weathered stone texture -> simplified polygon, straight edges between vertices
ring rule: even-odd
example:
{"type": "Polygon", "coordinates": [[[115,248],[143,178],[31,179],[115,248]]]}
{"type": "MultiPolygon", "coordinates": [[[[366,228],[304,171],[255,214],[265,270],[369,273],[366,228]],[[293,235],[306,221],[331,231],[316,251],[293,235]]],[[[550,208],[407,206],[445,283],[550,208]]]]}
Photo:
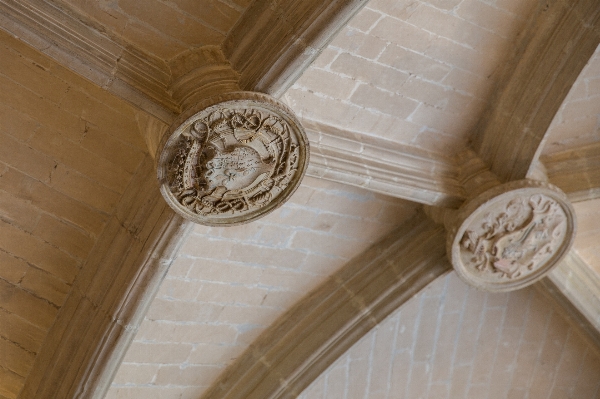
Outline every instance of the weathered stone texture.
{"type": "Polygon", "coordinates": [[[600,216],[600,212],[598,208],[600,204],[600,199],[596,199],[573,204],[577,213],[579,222],[578,231],[575,241],[574,246],[577,252],[598,275],[600,279],[600,248],[597,247],[600,240],[600,226],[598,222],[600,216]]]}
{"type": "Polygon", "coordinates": [[[502,77],[493,95],[493,99],[480,120],[471,138],[473,148],[501,182],[525,178],[539,157],[545,136],[552,121],[575,81],[598,46],[598,36],[595,28],[600,22],[600,9],[595,1],[579,0],[572,2],[538,3],[532,20],[520,35],[524,38],[501,70],[502,77]]]}
{"type": "Polygon", "coordinates": [[[600,196],[598,188],[600,180],[600,124],[598,117],[600,110],[600,48],[599,46],[578,77],[554,118],[547,132],[540,159],[546,170],[549,180],[568,194],[572,201],[579,201],[592,200],[600,196]]]}
{"type": "Polygon", "coordinates": [[[542,155],[546,155],[551,159],[550,154],[571,150],[575,148],[600,143],[600,122],[598,118],[600,111],[600,47],[598,47],[575,82],[554,118],[547,132],[542,155]]]}
{"type": "Polygon", "coordinates": [[[448,230],[447,253],[457,274],[464,281],[478,288],[495,292],[517,290],[540,280],[561,262],[573,245],[577,226],[575,211],[563,192],[543,182],[525,179],[496,186],[473,198],[459,209],[452,224],[446,225],[448,230]]]}
{"type": "Polygon", "coordinates": [[[81,0],[63,2],[76,9],[96,24],[101,24],[110,31],[110,35],[120,37],[153,55],[165,60],[169,60],[184,51],[206,45],[219,45],[228,32],[248,5],[246,1],[227,1],[215,0],[203,1],[200,8],[195,1],[181,0],[167,2],[152,0],[143,3],[133,0],[122,0],[114,2],[104,2],[81,0]]]}
{"type": "Polygon", "coordinates": [[[452,272],[447,277],[439,278],[366,335],[300,395],[300,399],[409,398],[510,398],[514,397],[543,398],[595,398],[600,392],[600,359],[577,329],[554,311],[551,304],[533,288],[502,294],[484,293],[466,285],[452,272]]]}
{"type": "MultiPolygon", "coordinates": [[[[372,310],[390,313],[399,303],[379,299],[414,295],[401,269],[389,258],[352,277],[335,271],[353,270],[348,260],[412,215],[418,206],[372,193],[379,192],[428,204],[455,208],[492,180],[479,179],[490,165],[500,180],[524,176],[560,102],[597,44],[598,12],[596,0],[371,0],[324,50],[333,33],[367,2],[362,0],[0,0],[0,23],[12,35],[0,35],[0,398],[16,398],[24,383],[23,398],[103,397],[123,357],[109,398],[197,398],[211,385],[247,399],[246,386],[260,399],[277,390],[282,396],[308,383],[367,330],[381,321],[372,310]],[[215,88],[239,88],[281,95],[320,52],[319,56],[285,98],[308,124],[315,155],[309,173],[324,180],[308,179],[290,203],[260,222],[228,229],[197,226],[155,297],[187,226],[158,198],[151,153],[173,116],[215,88]],[[279,325],[277,319],[315,286],[338,301],[302,325],[306,340],[297,345],[291,336],[281,357],[254,351],[279,325]],[[477,165],[457,162],[456,153],[465,148],[485,107],[496,115],[477,165]],[[329,344],[322,331],[348,333],[345,341],[324,349],[310,344],[329,344]],[[320,364],[297,367],[310,356],[320,357],[320,364]],[[526,59],[519,73],[511,69],[516,59],[526,59]],[[355,315],[356,328],[338,327],[355,315]],[[73,75],[67,68],[96,83],[101,89],[73,75]],[[63,68],[39,53],[47,54],[67,66],[63,68]],[[511,57],[529,47],[528,57],[511,57]],[[280,363],[264,372],[269,359],[280,363]],[[228,364],[238,373],[221,374],[228,364]],[[298,382],[289,370],[304,373],[298,382]],[[38,50],[22,46],[14,35],[38,50]],[[343,187],[340,182],[371,190],[343,187]],[[143,114],[117,95],[144,110],[143,114]],[[544,97],[550,101],[537,112],[544,97]]],[[[305,393],[307,398],[474,397],[598,397],[599,363],[572,325],[567,323],[533,290],[499,296],[473,291],[452,276],[435,283],[361,341],[305,393]]],[[[580,199],[600,196],[595,116],[598,89],[597,56],[575,85],[552,129],[557,132],[546,158],[563,164],[548,167],[550,179],[578,182],[569,193],[580,199]],[[562,148],[587,144],[568,156],[562,148]]],[[[598,263],[595,201],[576,205],[585,221],[578,248],[588,263],[598,263]]],[[[589,274],[576,273],[566,265],[555,288],[585,292],[589,314],[597,315],[598,294],[590,293],[589,274]]],[[[426,262],[443,259],[442,245],[416,247],[416,273],[427,274],[426,262]]],[[[442,227],[419,215],[441,241],[442,227]]],[[[418,235],[414,230],[393,242],[397,245],[418,235]]],[[[427,277],[447,271],[445,261],[427,277]]]]}
{"type": "Polygon", "coordinates": [[[0,33],[0,190],[0,345],[1,396],[16,398],[50,327],[70,290],[73,281],[143,156],[145,147],[135,121],[136,111],[124,102],[109,95],[4,33],[0,33]]]}
{"type": "Polygon", "coordinates": [[[214,380],[220,372],[246,349],[262,331],[289,307],[351,258],[413,214],[416,207],[403,201],[386,199],[365,191],[307,177],[289,202],[268,216],[251,224],[226,228],[197,226],[179,254],[151,307],[116,377],[107,398],[135,397],[151,392],[161,392],[162,398],[177,397],[182,394],[199,396],[214,380]]]}
{"type": "Polygon", "coordinates": [[[301,118],[332,124],[336,127],[367,135],[372,135],[442,154],[464,146],[498,78],[501,63],[510,53],[535,5],[535,1],[494,3],[477,0],[451,1],[384,1],[370,1],[338,35],[315,62],[286,94],[285,98],[301,118]]]}

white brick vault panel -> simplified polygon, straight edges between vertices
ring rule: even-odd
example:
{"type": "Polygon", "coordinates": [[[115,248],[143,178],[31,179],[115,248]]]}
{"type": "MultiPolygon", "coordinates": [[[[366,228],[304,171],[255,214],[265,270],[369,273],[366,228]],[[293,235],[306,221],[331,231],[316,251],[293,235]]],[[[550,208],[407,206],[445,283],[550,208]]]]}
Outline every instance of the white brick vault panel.
{"type": "Polygon", "coordinates": [[[452,273],[437,280],[404,305],[358,342],[301,394],[300,399],[372,399],[428,398],[503,399],[597,398],[600,393],[600,360],[579,335],[577,329],[564,320],[540,294],[533,288],[502,294],[488,294],[465,285],[456,274],[452,273]]]}
{"type": "Polygon", "coordinates": [[[545,155],[563,151],[582,146],[600,143],[600,45],[575,82],[553,120],[548,132],[544,143],[543,154],[545,155]]]}
{"type": "Polygon", "coordinates": [[[451,155],[453,150],[464,146],[490,95],[503,63],[509,56],[523,27],[537,2],[533,1],[498,0],[494,1],[470,0],[417,1],[413,0],[372,0],[338,35],[313,64],[285,95],[285,99],[302,118],[321,122],[354,132],[380,137],[440,154],[451,155]]]}
{"type": "Polygon", "coordinates": [[[347,186],[306,177],[303,184],[288,203],[265,218],[247,225],[225,228],[196,227],[193,234],[184,245],[152,305],[114,381],[107,398],[198,398],[224,368],[240,355],[257,336],[288,308],[350,259],[414,214],[417,205],[347,186]]]}

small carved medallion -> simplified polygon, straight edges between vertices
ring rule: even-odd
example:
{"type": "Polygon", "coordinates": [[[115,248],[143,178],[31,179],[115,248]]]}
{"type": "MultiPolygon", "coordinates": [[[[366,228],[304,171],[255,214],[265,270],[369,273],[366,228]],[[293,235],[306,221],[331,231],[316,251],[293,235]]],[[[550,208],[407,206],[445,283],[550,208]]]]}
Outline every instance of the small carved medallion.
{"type": "Polygon", "coordinates": [[[449,251],[454,268],[463,279],[477,287],[493,291],[507,291],[524,287],[538,280],[551,270],[570,248],[574,237],[575,227],[574,211],[564,196],[556,187],[540,182],[523,180],[495,187],[471,201],[459,210],[458,225],[449,234],[449,251]]]}
{"type": "Polygon", "coordinates": [[[198,223],[210,225],[233,225],[248,222],[264,215],[279,206],[293,193],[300,183],[308,164],[308,142],[301,126],[291,111],[282,103],[266,95],[258,93],[236,92],[212,98],[190,111],[174,125],[158,159],[158,174],[162,194],[170,205],[183,216],[198,223]]]}

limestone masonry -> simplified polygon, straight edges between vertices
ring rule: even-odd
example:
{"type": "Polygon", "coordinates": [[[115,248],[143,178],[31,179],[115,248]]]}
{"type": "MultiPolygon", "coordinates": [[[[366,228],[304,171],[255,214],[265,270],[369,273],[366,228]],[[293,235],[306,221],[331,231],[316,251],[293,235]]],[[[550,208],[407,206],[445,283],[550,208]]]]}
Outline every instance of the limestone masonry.
{"type": "Polygon", "coordinates": [[[232,225],[249,222],[263,216],[284,203],[300,185],[308,164],[308,140],[300,123],[289,108],[275,99],[263,94],[247,92],[234,92],[210,98],[201,102],[176,120],[170,134],[164,135],[164,144],[159,154],[157,171],[162,194],[170,206],[182,216],[194,222],[210,225],[232,225]]]}
{"type": "Polygon", "coordinates": [[[600,393],[600,2],[591,0],[0,0],[0,399],[457,399],[596,399],[600,393]]]}

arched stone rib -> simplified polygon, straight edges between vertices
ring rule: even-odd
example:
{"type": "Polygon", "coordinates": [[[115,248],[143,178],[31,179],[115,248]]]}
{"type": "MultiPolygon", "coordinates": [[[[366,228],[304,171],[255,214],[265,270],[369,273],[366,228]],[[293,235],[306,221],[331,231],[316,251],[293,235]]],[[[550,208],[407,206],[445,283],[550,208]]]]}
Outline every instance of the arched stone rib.
{"type": "Polygon", "coordinates": [[[222,47],[234,70],[240,74],[240,87],[244,90],[255,90],[279,97],[294,83],[335,35],[368,1],[363,0],[259,0],[253,2],[224,40],[222,47]]]}
{"type": "Polygon", "coordinates": [[[537,15],[523,35],[523,44],[517,51],[512,65],[508,65],[496,91],[498,96],[491,101],[488,110],[477,127],[472,139],[473,148],[502,182],[525,178],[531,166],[539,156],[540,146],[551,122],[574,82],[600,42],[600,7],[596,0],[556,0],[540,3],[537,15]]]}
{"type": "MultiPolygon", "coordinates": [[[[150,303],[156,294],[182,239],[190,225],[172,211],[158,194],[158,189],[152,158],[148,155],[128,188],[82,269],[39,353],[21,394],[22,398],[103,398],[150,303]]],[[[178,106],[167,92],[167,85],[173,76],[166,76],[165,65],[146,60],[149,69],[155,68],[160,84],[148,83],[133,72],[125,76],[126,84],[108,77],[119,57],[107,63],[98,53],[80,52],[80,35],[99,47],[115,45],[92,29],[39,0],[32,0],[22,7],[13,0],[0,0],[0,20],[10,19],[15,32],[26,33],[30,43],[44,33],[53,38],[65,32],[62,26],[43,16],[56,15],[56,20],[78,25],[75,35],[71,34],[47,47],[60,54],[56,59],[75,72],[93,81],[156,117],[157,121],[140,121],[147,124],[149,150],[153,155],[159,137],[178,111],[178,106]],[[88,68],[90,64],[99,66],[99,73],[88,68]],[[75,64],[68,64],[75,58],[79,61],[75,64]]],[[[265,22],[261,29],[276,29],[269,23],[284,15],[281,27],[288,33],[269,42],[258,34],[258,40],[268,53],[285,54],[285,67],[263,68],[263,62],[275,62],[256,57],[243,68],[226,74],[226,84],[231,86],[237,71],[245,77],[250,70],[252,79],[244,81],[243,89],[274,93],[292,83],[318,54],[315,46],[324,46],[366,0],[340,0],[282,1],[277,8],[269,1],[260,0],[254,4],[260,8],[259,13],[245,14],[239,22],[252,29],[258,28],[257,21],[265,22]],[[301,43],[311,43],[311,51],[301,43]]],[[[220,84],[209,75],[205,76],[198,72],[207,62],[217,69],[228,60],[221,60],[218,49],[204,49],[198,52],[183,55],[169,66],[182,74],[171,90],[183,90],[186,72],[193,72],[187,81],[195,85],[200,81],[208,87],[220,84]]],[[[228,49],[233,50],[242,45],[251,52],[255,48],[244,41],[249,37],[238,37],[242,42],[230,42],[228,49]]],[[[176,96],[179,102],[185,103],[187,99],[176,96]]]]}
{"type": "Polygon", "coordinates": [[[549,181],[557,186],[567,194],[571,202],[578,202],[600,198],[600,144],[593,144],[582,147],[580,147],[544,156],[541,160],[546,169],[549,181]]]}
{"type": "Polygon", "coordinates": [[[202,399],[267,399],[296,397],[331,364],[365,334],[401,305],[438,277],[451,270],[444,251],[445,232],[443,227],[432,222],[421,212],[392,233],[352,260],[320,286],[297,303],[265,331],[213,384],[202,399]]]}
{"type": "Polygon", "coordinates": [[[158,188],[152,159],[148,155],[132,179],[124,195],[75,281],[72,290],[58,315],[55,323],[51,329],[28,377],[20,398],[103,398],[139,325],[156,293],[179,247],[191,224],[175,214],[157,193],[158,188]]]}
{"type": "Polygon", "coordinates": [[[558,267],[536,285],[541,292],[556,302],[557,306],[572,322],[580,327],[594,350],[600,354],[600,278],[581,258],[575,250],[571,250],[558,267]]]}

